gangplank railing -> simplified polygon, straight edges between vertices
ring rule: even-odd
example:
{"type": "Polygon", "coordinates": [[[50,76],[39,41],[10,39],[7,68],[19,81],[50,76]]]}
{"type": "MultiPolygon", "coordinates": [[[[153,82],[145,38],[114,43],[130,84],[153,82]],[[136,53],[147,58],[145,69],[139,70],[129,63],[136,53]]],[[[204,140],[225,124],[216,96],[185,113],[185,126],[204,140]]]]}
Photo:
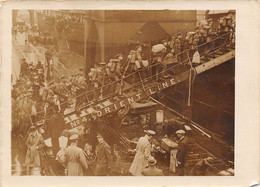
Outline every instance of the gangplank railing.
{"type": "MultiPolygon", "coordinates": [[[[212,53],[229,45],[234,44],[231,36],[235,34],[231,31],[223,35],[216,37],[210,41],[197,46],[195,49],[187,49],[175,55],[175,56],[183,56],[181,62],[175,63],[171,66],[165,68],[164,70],[153,73],[152,70],[161,68],[161,63],[157,62],[153,62],[152,64],[147,67],[139,69],[133,72],[127,74],[119,80],[115,81],[111,81],[98,88],[94,89],[88,90],[74,97],[77,101],[78,105],[75,106],[80,110],[84,108],[89,107],[95,108],[100,103],[107,100],[112,99],[116,96],[120,97],[119,93],[115,91],[115,87],[119,84],[124,83],[122,84],[127,84],[130,86],[127,88],[122,88],[120,84],[120,86],[123,92],[127,90],[134,89],[149,89],[149,84],[156,82],[158,77],[163,75],[166,73],[170,72],[175,68],[176,68],[182,64],[185,64],[193,68],[192,60],[192,56],[191,54],[198,50],[201,51],[200,55],[202,58],[206,54],[212,53]],[[132,78],[135,77],[135,81],[132,82],[128,80],[132,78]],[[101,93],[103,97],[98,97],[101,93]],[[143,77],[141,76],[146,75],[143,77]]],[[[71,101],[66,101],[60,104],[62,109],[68,108],[68,103],[71,101]]],[[[43,115],[46,111],[39,111],[36,116],[43,115]]],[[[51,107],[47,109],[47,113],[53,109],[53,108],[51,107]]],[[[150,60],[149,58],[148,61],[153,61],[153,56],[150,60]]],[[[86,87],[90,87],[90,83],[88,83],[86,87]]],[[[76,111],[72,110],[72,113],[76,111]]],[[[68,113],[64,116],[69,115],[68,113]]],[[[108,77],[103,78],[107,79],[108,77]]]]}

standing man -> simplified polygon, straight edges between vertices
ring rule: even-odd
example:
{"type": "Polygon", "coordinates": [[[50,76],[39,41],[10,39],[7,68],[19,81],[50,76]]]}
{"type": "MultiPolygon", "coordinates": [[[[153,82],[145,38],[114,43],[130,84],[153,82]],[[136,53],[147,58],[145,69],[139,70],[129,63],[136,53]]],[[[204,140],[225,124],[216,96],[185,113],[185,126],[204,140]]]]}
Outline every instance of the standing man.
{"type": "Polygon", "coordinates": [[[147,130],[146,132],[145,130],[146,135],[142,137],[139,138],[136,149],[137,151],[133,161],[130,168],[129,172],[134,176],[142,176],[142,173],[141,173],[148,163],[148,160],[153,158],[153,156],[151,154],[152,150],[152,146],[150,141],[152,138],[152,136],[156,134],[155,132],[151,130],[147,130]]]}
{"type": "Polygon", "coordinates": [[[176,134],[179,139],[178,144],[179,144],[178,146],[177,159],[177,173],[180,177],[181,176],[185,175],[185,164],[187,159],[187,155],[189,150],[189,144],[188,146],[189,141],[187,137],[185,135],[185,131],[183,130],[179,130],[175,132],[177,133],[176,134]]]}
{"type": "Polygon", "coordinates": [[[164,176],[163,171],[160,169],[159,169],[155,166],[157,162],[154,158],[152,158],[148,160],[148,163],[149,167],[144,169],[142,172],[143,175],[146,176],[164,176]]]}
{"type": "Polygon", "coordinates": [[[90,129],[90,143],[92,146],[92,150],[94,153],[98,142],[97,139],[97,131],[100,121],[101,120],[97,118],[98,113],[95,109],[91,114],[90,129]]]}
{"type": "Polygon", "coordinates": [[[97,136],[98,144],[96,148],[96,163],[95,172],[95,176],[105,176],[109,175],[113,161],[113,157],[111,153],[111,150],[109,146],[104,140],[101,134],[98,134],[97,136]]]}
{"type": "MultiPolygon", "coordinates": [[[[45,145],[42,135],[38,133],[37,129],[33,126],[31,126],[28,137],[26,141],[27,149],[28,147],[25,159],[25,164],[27,168],[26,169],[27,175],[35,175],[36,173],[32,172],[35,171],[39,171],[41,170],[41,166],[40,151],[45,145]]],[[[38,175],[41,173],[39,172],[37,172],[37,176],[38,175]]]]}
{"type": "Polygon", "coordinates": [[[57,107],[53,107],[54,112],[50,118],[48,122],[47,131],[47,132],[51,138],[53,153],[53,154],[55,157],[60,148],[59,146],[59,142],[58,140],[61,135],[64,128],[65,128],[65,124],[64,119],[58,111],[57,107]]]}
{"type": "Polygon", "coordinates": [[[20,70],[20,74],[22,75],[26,75],[28,71],[29,67],[28,63],[27,63],[25,58],[23,58],[22,61],[20,70]]]}
{"type": "Polygon", "coordinates": [[[77,134],[73,134],[69,139],[71,142],[70,146],[68,146],[65,150],[65,155],[62,162],[66,165],[67,171],[67,175],[70,176],[83,176],[83,168],[88,169],[88,165],[83,151],[81,148],[77,147],[78,136],[77,134]]]}

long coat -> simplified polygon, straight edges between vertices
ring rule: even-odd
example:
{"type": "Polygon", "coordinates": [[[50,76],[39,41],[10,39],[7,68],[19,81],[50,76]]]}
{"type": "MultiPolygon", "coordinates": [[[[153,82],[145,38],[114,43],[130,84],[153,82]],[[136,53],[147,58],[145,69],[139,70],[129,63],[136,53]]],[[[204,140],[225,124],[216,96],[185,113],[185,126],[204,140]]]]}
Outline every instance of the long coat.
{"type": "Polygon", "coordinates": [[[113,156],[112,158],[111,150],[109,146],[106,142],[101,142],[103,143],[99,143],[96,148],[96,160],[95,175],[98,176],[105,176],[109,174],[109,169],[112,165],[113,161],[113,156]]]}
{"type": "Polygon", "coordinates": [[[140,176],[142,175],[141,173],[145,167],[146,167],[148,163],[148,159],[151,158],[152,158],[151,153],[151,145],[150,143],[147,135],[143,136],[145,137],[140,137],[138,141],[136,149],[137,149],[137,152],[134,159],[132,163],[129,171],[132,175],[136,176],[140,176]]]}
{"type": "Polygon", "coordinates": [[[177,156],[177,161],[181,163],[180,164],[179,163],[178,168],[184,168],[187,158],[187,155],[189,151],[189,141],[187,137],[185,137],[179,141],[179,145],[177,154],[176,158],[177,156]]]}
{"type": "Polygon", "coordinates": [[[82,149],[75,146],[70,146],[66,148],[65,151],[64,161],[63,161],[67,167],[67,175],[70,176],[83,176],[83,166],[87,171],[88,167],[88,164],[87,164],[85,156],[82,149]]]}
{"type": "Polygon", "coordinates": [[[41,135],[37,133],[34,135],[31,133],[30,133],[27,139],[26,144],[28,148],[25,159],[25,165],[29,167],[39,167],[41,166],[40,157],[40,152],[39,150],[45,146],[44,140],[42,136],[41,135]],[[38,146],[38,150],[37,148],[38,146]]]}

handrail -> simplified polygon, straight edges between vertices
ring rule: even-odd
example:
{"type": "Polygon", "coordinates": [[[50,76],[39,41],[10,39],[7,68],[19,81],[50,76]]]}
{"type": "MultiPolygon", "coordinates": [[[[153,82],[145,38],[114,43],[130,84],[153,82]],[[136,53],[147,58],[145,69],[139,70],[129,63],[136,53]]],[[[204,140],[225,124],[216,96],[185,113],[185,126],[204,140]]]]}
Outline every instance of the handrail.
{"type": "MultiPolygon", "coordinates": [[[[72,98],[76,99],[80,97],[88,97],[90,93],[92,96],[94,92],[99,92],[104,89],[108,87],[109,87],[114,84],[116,84],[120,82],[120,84],[125,80],[135,74],[139,74],[141,72],[145,71],[154,67],[156,67],[161,64],[160,62],[156,62],[144,68],[139,69],[122,77],[120,80],[114,81],[104,85],[96,89],[91,89],[72,98]]],[[[232,34],[233,37],[234,31],[231,31],[215,38],[208,42],[206,42],[197,46],[196,45],[196,50],[201,47],[209,44],[210,43],[225,37],[226,36],[232,34]]],[[[101,100],[95,99],[91,100],[86,103],[86,106],[91,105],[92,101],[99,102],[103,101],[111,97],[116,95],[116,93],[109,93],[104,95],[104,98],[100,99],[101,100]]],[[[146,79],[148,81],[153,80],[155,76],[156,77],[172,69],[174,67],[168,67],[170,68],[165,68],[165,70],[155,74],[151,76],[146,79]]],[[[203,56],[206,53],[213,51],[220,48],[225,45],[227,45],[227,44],[226,40],[223,44],[218,46],[214,48],[211,48],[204,52],[199,55],[203,56]]],[[[176,57],[184,54],[191,51],[196,51],[193,49],[186,49],[181,52],[173,56],[176,57]]],[[[192,57],[186,57],[186,59],[180,62],[178,62],[177,66],[182,63],[186,63],[192,59],[192,57]]],[[[132,87],[141,85],[143,80],[142,81],[140,77],[140,80],[131,85],[132,87]]],[[[66,101],[62,103],[59,105],[62,106],[68,103],[70,101],[66,101]]],[[[148,61],[153,61],[154,57],[148,59],[148,61]]],[[[37,112],[37,115],[43,112],[45,110],[37,112]]],[[[53,109],[53,107],[51,107],[46,110],[48,111],[53,109]]],[[[86,86],[90,86],[90,84],[86,82],[86,86]]],[[[43,102],[41,103],[36,103],[39,104],[45,103],[43,102]]],[[[232,39],[229,41],[232,42],[232,39]]],[[[125,69],[126,73],[127,69],[125,69]]],[[[108,77],[107,75],[105,78],[108,77]]]]}

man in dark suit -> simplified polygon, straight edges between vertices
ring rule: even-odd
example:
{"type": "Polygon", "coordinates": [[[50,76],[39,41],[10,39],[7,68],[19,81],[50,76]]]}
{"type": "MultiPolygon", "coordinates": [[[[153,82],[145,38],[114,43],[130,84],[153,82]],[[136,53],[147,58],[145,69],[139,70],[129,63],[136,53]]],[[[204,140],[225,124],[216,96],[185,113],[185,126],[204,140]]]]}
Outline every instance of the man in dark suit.
{"type": "Polygon", "coordinates": [[[148,168],[143,169],[142,174],[142,175],[147,176],[162,176],[164,175],[162,170],[159,169],[155,166],[157,161],[153,158],[152,158],[148,160],[148,166],[149,164],[148,168]]]}
{"type": "Polygon", "coordinates": [[[58,140],[61,135],[64,128],[65,128],[65,124],[63,116],[59,113],[58,112],[58,108],[56,107],[54,107],[54,112],[50,118],[48,122],[47,130],[48,134],[51,138],[53,153],[53,154],[55,157],[60,148],[59,146],[59,142],[58,140]]]}
{"type": "Polygon", "coordinates": [[[96,148],[96,160],[95,175],[98,176],[104,176],[109,175],[113,161],[113,156],[112,158],[111,150],[109,146],[104,140],[101,134],[98,134],[97,136],[98,144],[96,148]]]}
{"type": "Polygon", "coordinates": [[[189,141],[187,137],[185,135],[185,131],[183,130],[180,130],[176,131],[176,134],[179,139],[178,144],[179,144],[178,148],[177,157],[177,174],[181,176],[185,175],[185,164],[187,159],[187,155],[189,150],[189,141]]]}

